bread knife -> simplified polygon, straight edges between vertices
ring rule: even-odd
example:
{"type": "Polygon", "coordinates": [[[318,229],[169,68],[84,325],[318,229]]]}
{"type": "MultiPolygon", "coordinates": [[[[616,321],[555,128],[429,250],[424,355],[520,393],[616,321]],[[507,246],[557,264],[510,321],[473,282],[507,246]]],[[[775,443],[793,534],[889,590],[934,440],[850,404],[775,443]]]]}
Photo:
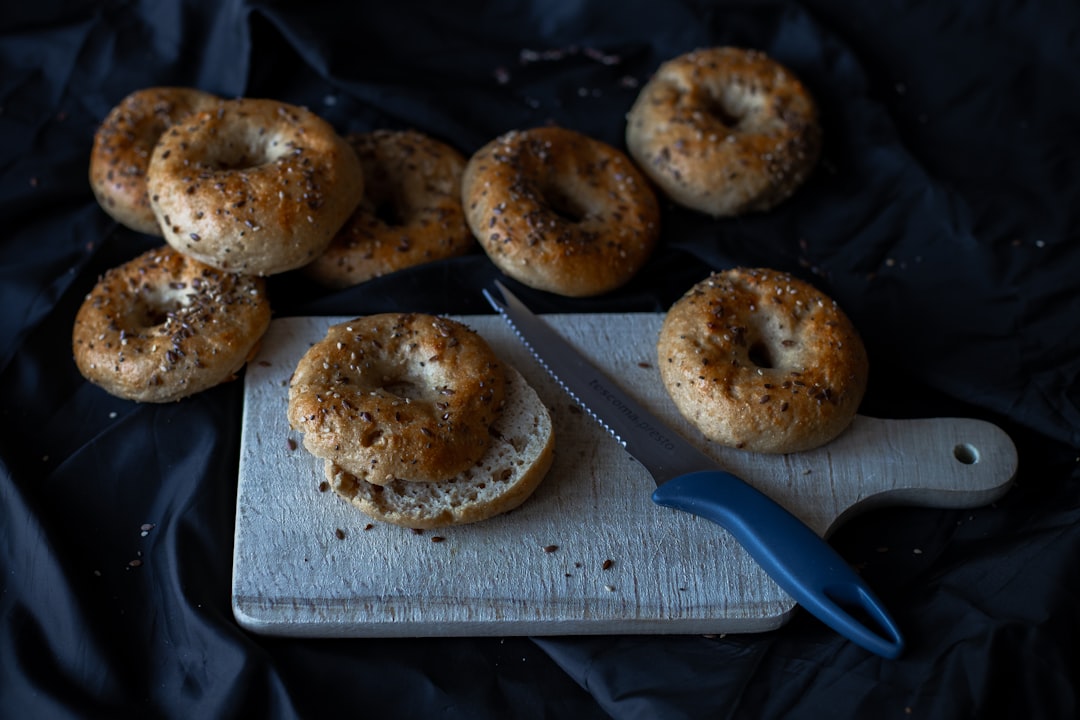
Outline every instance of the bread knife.
{"type": "Polygon", "coordinates": [[[718,524],[735,538],[778,585],[809,612],[837,632],[867,650],[889,659],[899,657],[905,645],[898,626],[870,588],[826,541],[779,504],[734,475],[718,467],[716,462],[685,440],[586,359],[572,345],[498,281],[494,282],[500,297],[484,288],[483,294],[545,370],[594,419],[600,423],[652,476],[657,486],[651,497],[657,505],[687,512],[718,524]]]}

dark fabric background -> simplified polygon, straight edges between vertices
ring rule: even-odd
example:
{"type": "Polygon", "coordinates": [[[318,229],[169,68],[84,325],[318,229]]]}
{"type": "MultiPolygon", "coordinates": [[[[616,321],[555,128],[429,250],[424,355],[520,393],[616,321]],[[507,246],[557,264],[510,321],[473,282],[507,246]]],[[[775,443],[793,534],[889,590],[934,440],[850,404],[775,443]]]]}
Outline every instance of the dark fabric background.
{"type": "MultiPolygon", "coordinates": [[[[857,2],[646,2],[309,2],[40,1],[7,4],[0,16],[0,572],[0,717],[312,717],[328,712],[376,717],[561,718],[1077,717],[1080,535],[1080,249],[1080,7],[1074,2],[857,2]],[[661,310],[710,269],[751,264],[792,271],[836,297],[861,330],[871,355],[872,381],[862,412],[885,417],[957,415],[991,419],[1011,433],[1021,456],[1016,486],[993,506],[961,510],[890,508],[855,518],[831,538],[892,608],[910,644],[902,659],[887,662],[856,648],[802,613],[778,631],[758,635],[285,641],[239,630],[229,606],[242,383],[234,382],[170,406],[143,406],[116,399],[83,381],[71,359],[70,331],[75,311],[99,274],[159,242],[117,226],[96,206],[87,181],[88,156],[96,125],[127,92],[153,85],[191,85],[220,94],[271,97],[309,106],[343,132],[414,126],[469,152],[508,129],[556,122],[622,147],[625,111],[659,62],[696,47],[723,43],[762,48],[797,72],[820,101],[826,134],[825,156],[809,184],[771,213],[720,221],[665,206],[663,244],[635,282],[605,297],[575,301],[523,290],[524,298],[540,312],[661,310]]],[[[338,292],[321,291],[293,273],[271,279],[276,316],[406,309],[445,313],[487,312],[478,289],[498,275],[480,252],[338,292]]]]}

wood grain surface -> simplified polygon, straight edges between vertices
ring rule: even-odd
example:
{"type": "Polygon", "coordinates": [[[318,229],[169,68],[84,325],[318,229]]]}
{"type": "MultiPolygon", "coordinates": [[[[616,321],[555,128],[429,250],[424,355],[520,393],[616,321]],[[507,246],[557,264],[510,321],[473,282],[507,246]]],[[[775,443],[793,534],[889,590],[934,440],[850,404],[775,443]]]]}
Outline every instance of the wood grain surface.
{"type": "MultiPolygon", "coordinates": [[[[796,605],[724,530],[707,521],[651,503],[652,478],[545,374],[498,316],[458,317],[481,333],[501,357],[519,369],[552,410],[557,436],[556,460],[542,486],[520,509],[481,523],[420,533],[374,522],[328,491],[321,491],[322,462],[307,453],[286,418],[288,380],[299,358],[332,324],[349,318],[287,318],[274,321],[246,375],[235,533],[232,602],[237,622],[256,633],[287,636],[344,637],[760,632],[776,628],[788,619],[796,605]]],[[[992,424],[968,419],[884,420],[860,416],[842,436],[822,449],[796,455],[766,456],[712,446],[681,418],[664,391],[656,369],[655,341],[663,316],[655,314],[551,315],[546,319],[628,391],[729,470],[777,500],[824,537],[852,513],[887,504],[975,508],[1005,494],[1016,471],[1017,455],[1009,436],[992,424]]]]}

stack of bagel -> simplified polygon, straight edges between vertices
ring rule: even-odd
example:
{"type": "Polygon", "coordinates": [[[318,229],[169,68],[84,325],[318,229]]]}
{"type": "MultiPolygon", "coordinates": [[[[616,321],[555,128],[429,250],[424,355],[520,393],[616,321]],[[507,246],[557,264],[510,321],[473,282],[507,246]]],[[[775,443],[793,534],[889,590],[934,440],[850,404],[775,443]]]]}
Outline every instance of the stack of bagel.
{"type": "Polygon", "coordinates": [[[334,491],[374,519],[410,528],[430,528],[476,522],[511,510],[531,495],[552,465],[554,449],[554,426],[546,406],[517,370],[501,361],[481,336],[459,321],[418,313],[388,313],[365,316],[335,326],[300,359],[289,385],[288,419],[292,427],[303,433],[305,448],[324,461],[325,476],[334,491]]]}

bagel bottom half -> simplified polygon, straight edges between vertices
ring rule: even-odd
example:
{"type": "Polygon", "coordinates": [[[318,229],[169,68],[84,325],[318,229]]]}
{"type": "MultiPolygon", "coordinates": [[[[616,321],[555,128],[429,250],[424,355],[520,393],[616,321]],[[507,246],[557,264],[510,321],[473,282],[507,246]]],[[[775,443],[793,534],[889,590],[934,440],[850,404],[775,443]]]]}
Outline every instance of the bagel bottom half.
{"type": "Polygon", "coordinates": [[[512,510],[529,498],[544,479],[553,462],[555,439],[552,418],[543,401],[514,368],[506,366],[506,392],[503,411],[491,427],[492,441],[487,452],[475,465],[449,480],[423,482],[395,479],[384,485],[369,483],[347,472],[330,460],[324,462],[325,475],[335,493],[375,520],[413,529],[427,529],[478,522],[512,510]]]}

